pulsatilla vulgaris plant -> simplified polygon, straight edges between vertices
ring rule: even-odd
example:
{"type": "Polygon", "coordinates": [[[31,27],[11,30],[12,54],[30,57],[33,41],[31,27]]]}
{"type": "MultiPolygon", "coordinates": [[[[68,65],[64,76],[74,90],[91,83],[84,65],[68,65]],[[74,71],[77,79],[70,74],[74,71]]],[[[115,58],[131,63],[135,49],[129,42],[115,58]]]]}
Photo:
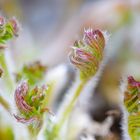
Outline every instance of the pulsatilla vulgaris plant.
{"type": "MultiPolygon", "coordinates": [[[[59,108],[58,108],[54,118],[52,119],[51,107],[49,107],[49,100],[53,93],[51,89],[55,85],[48,83],[46,83],[45,78],[47,66],[43,65],[38,61],[28,64],[24,65],[18,72],[14,72],[15,76],[15,80],[11,75],[9,67],[6,60],[7,58],[5,54],[8,49],[8,41],[18,36],[20,28],[18,23],[15,18],[9,19],[0,16],[0,79],[2,79],[6,88],[3,94],[7,92],[8,97],[10,98],[12,93],[14,93],[13,98],[15,102],[16,106],[16,113],[11,110],[12,103],[11,105],[1,94],[0,97],[0,103],[3,107],[9,114],[13,116],[14,120],[25,125],[28,131],[31,136],[28,140],[36,140],[41,129],[46,132],[42,134],[44,139],[45,140],[67,140],[68,129],[63,129],[69,127],[67,123],[79,98],[79,97],[89,81],[93,79],[93,80],[98,78],[101,70],[102,70],[102,65],[105,59],[104,56],[105,51],[107,42],[107,38],[105,33],[98,29],[98,30],[89,29],[84,31],[82,40],[75,41],[72,47],[69,54],[69,58],[71,63],[78,71],[74,83],[70,89],[66,97],[64,98],[62,103],[59,108]]],[[[140,140],[140,82],[136,81],[131,75],[125,82],[124,80],[125,86],[123,89],[124,100],[123,101],[124,111],[125,117],[124,117],[127,129],[129,139],[136,140],[140,140]]],[[[10,133],[16,133],[16,131],[10,128],[10,133]]],[[[8,140],[13,140],[13,138],[11,139],[8,138],[8,140]]],[[[90,94],[89,92],[84,94],[90,94]]]]}
{"type": "MultiPolygon", "coordinates": [[[[7,20],[0,16],[0,41],[1,49],[0,54],[1,58],[0,59],[1,64],[0,73],[0,77],[4,72],[4,76],[1,77],[5,80],[5,84],[7,84],[9,89],[8,92],[11,93],[16,89],[14,93],[14,98],[17,108],[17,113],[14,113],[6,107],[8,106],[8,102],[1,98],[0,102],[4,107],[10,114],[14,114],[14,117],[18,122],[26,124],[29,132],[33,137],[33,139],[36,139],[45,121],[47,125],[45,130],[48,133],[44,136],[46,140],[66,140],[65,136],[66,135],[62,133],[68,133],[62,131],[74,108],[79,96],[89,80],[93,77],[95,77],[97,72],[101,69],[104,58],[104,51],[107,42],[105,33],[100,30],[95,30],[91,29],[85,30],[83,35],[83,39],[76,41],[71,49],[69,56],[70,61],[78,71],[76,80],[73,85],[68,94],[60,106],[60,107],[55,115],[55,118],[52,120],[45,117],[46,113],[44,112],[50,113],[51,111],[47,108],[48,102],[48,95],[51,96],[51,92],[50,88],[46,84],[46,82],[44,78],[46,73],[46,69],[47,67],[43,65],[38,61],[34,63],[28,65],[24,65],[20,72],[16,72],[16,82],[11,77],[5,59],[5,43],[10,39],[18,35],[19,27],[18,23],[15,19],[7,20]],[[45,86],[40,86],[41,83],[45,86]]],[[[47,115],[51,118],[52,115],[47,115]]]]}
{"type": "Polygon", "coordinates": [[[130,139],[133,140],[139,140],[140,138],[140,82],[135,80],[132,76],[129,76],[125,84],[125,86],[123,90],[124,96],[124,104],[125,108],[124,113],[127,114],[124,119],[126,119],[125,122],[126,120],[127,127],[130,139]]]}

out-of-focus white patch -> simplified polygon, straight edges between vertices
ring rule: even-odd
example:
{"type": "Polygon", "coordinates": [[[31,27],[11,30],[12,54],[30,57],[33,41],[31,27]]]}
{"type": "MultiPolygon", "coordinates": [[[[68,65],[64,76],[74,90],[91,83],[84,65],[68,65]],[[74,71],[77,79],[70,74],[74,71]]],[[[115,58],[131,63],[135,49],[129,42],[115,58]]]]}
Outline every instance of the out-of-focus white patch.
{"type": "Polygon", "coordinates": [[[88,135],[85,136],[87,137],[82,136],[81,135],[80,140],[96,140],[94,136],[88,135]]]}
{"type": "Polygon", "coordinates": [[[132,75],[134,77],[140,78],[140,70],[139,72],[140,68],[140,64],[139,60],[129,60],[129,63],[127,63],[124,69],[123,73],[126,75],[132,75]]]}
{"type": "Polygon", "coordinates": [[[68,78],[68,69],[66,65],[62,64],[63,65],[60,65],[48,71],[47,75],[46,76],[46,81],[49,85],[49,83],[51,84],[52,82],[53,86],[53,92],[51,96],[50,103],[50,105],[53,105],[54,102],[57,98],[61,92],[60,92],[66,85],[68,78]]]}
{"type": "MultiPolygon", "coordinates": [[[[102,136],[102,137],[106,136],[110,133],[110,129],[113,124],[113,120],[114,121],[112,116],[109,116],[101,123],[95,121],[90,118],[87,112],[83,111],[79,108],[77,107],[74,111],[72,116],[70,120],[68,125],[69,127],[69,132],[68,136],[69,134],[69,139],[72,140],[70,139],[75,139],[76,137],[81,135],[81,137],[83,132],[84,132],[86,136],[93,136],[92,138],[93,140],[94,136],[102,136]]],[[[88,140],[90,139],[85,139],[88,140]]]]}

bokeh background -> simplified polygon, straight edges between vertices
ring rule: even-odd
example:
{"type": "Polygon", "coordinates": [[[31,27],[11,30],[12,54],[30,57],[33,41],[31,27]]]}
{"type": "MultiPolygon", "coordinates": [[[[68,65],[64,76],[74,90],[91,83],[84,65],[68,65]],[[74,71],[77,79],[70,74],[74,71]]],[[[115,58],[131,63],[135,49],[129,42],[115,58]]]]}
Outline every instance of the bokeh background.
{"type": "MultiPolygon", "coordinates": [[[[84,115],[85,113],[75,113],[77,117],[72,118],[73,122],[78,121],[83,125],[79,125],[81,129],[74,132],[70,129],[69,139],[74,140],[74,139],[83,140],[121,140],[122,132],[121,128],[122,122],[122,113],[120,107],[120,83],[123,77],[130,75],[133,75],[136,79],[140,79],[140,26],[140,0],[0,0],[0,14],[9,17],[15,16],[21,25],[21,29],[19,37],[13,43],[11,49],[11,58],[14,60],[15,70],[19,68],[25,63],[35,60],[39,60],[48,65],[51,70],[53,70],[53,74],[58,76],[61,79],[65,75],[67,78],[65,84],[61,85],[64,88],[58,88],[60,93],[56,96],[62,96],[56,99],[59,104],[60,98],[63,98],[63,94],[68,88],[75,75],[75,71],[69,63],[68,58],[68,52],[74,41],[82,37],[83,30],[89,28],[105,30],[110,35],[107,47],[109,47],[108,59],[105,66],[97,86],[89,100],[90,100],[90,104],[83,104],[79,107],[81,111],[83,107],[86,110],[86,114],[92,118],[93,126],[88,127],[83,131],[82,126],[86,123],[84,115]],[[67,70],[63,75],[60,71],[60,76],[57,75],[58,70],[56,67],[60,65],[67,70]],[[111,123],[108,117],[110,116],[114,119],[111,123]],[[106,132],[103,130],[109,130],[106,132]]],[[[57,110],[56,105],[54,105],[54,110],[57,110]]]]}

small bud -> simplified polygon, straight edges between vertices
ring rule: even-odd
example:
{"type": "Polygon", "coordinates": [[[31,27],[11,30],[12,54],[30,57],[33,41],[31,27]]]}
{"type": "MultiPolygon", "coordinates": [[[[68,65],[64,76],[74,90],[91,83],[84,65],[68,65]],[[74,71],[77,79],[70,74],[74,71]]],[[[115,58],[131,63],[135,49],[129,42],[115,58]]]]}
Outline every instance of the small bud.
{"type": "Polygon", "coordinates": [[[11,20],[6,20],[4,17],[0,16],[0,49],[4,49],[5,47],[6,41],[8,41],[8,40],[13,38],[14,36],[18,36],[19,29],[19,25],[15,18],[9,19],[11,20]]]}
{"type": "MultiPolygon", "coordinates": [[[[22,82],[17,88],[15,92],[15,99],[16,105],[17,107],[19,112],[18,115],[14,115],[18,122],[25,123],[31,125],[34,123],[35,124],[42,124],[43,116],[44,112],[50,112],[48,108],[46,107],[46,103],[48,88],[46,86],[38,87],[37,86],[31,90],[27,82],[22,82]]],[[[35,126],[40,128],[40,126],[37,125],[35,126]]]]}
{"type": "Polygon", "coordinates": [[[99,65],[101,61],[103,56],[103,52],[105,45],[105,39],[103,33],[99,30],[95,30],[89,29],[85,31],[84,34],[83,40],[77,41],[74,43],[74,47],[72,47],[69,57],[72,64],[74,64],[80,71],[81,80],[82,79],[89,78],[94,75],[97,71],[99,67],[99,65]]]}
{"type": "Polygon", "coordinates": [[[28,79],[28,83],[31,85],[35,85],[35,84],[43,79],[47,69],[47,67],[39,62],[40,61],[36,61],[28,65],[24,65],[21,71],[16,74],[16,80],[17,82],[21,80],[23,76],[25,79],[28,79]]]}

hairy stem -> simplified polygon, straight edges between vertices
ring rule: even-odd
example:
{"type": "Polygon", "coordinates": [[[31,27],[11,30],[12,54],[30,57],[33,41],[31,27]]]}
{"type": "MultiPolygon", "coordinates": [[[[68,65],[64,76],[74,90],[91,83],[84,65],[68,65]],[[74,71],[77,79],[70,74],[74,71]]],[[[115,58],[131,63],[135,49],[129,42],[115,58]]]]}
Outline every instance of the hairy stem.
{"type": "Polygon", "coordinates": [[[53,128],[52,132],[50,136],[50,139],[53,140],[58,139],[59,137],[60,132],[63,126],[63,125],[68,118],[73,109],[74,105],[75,105],[76,101],[78,98],[85,85],[87,81],[88,80],[81,80],[75,91],[73,96],[66,107],[64,107],[64,108],[61,115],[60,120],[59,118],[58,123],[55,124],[53,128]]]}
{"type": "Polygon", "coordinates": [[[2,52],[0,54],[0,64],[4,72],[4,79],[6,83],[9,90],[11,91],[14,87],[14,83],[10,74],[7,64],[5,54],[6,53],[2,52]]]}
{"type": "Polygon", "coordinates": [[[11,113],[11,111],[9,103],[0,95],[0,103],[7,112],[11,113]]]}

